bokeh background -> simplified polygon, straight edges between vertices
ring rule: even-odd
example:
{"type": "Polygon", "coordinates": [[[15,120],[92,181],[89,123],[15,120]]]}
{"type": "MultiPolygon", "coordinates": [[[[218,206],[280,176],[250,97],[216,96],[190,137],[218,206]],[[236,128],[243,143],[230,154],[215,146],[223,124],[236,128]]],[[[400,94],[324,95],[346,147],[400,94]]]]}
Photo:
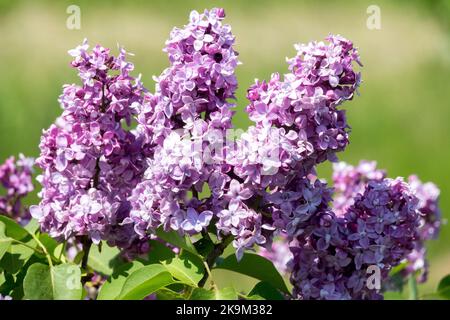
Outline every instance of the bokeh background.
{"type": "MultiPolygon", "coordinates": [[[[246,90],[255,78],[266,79],[275,71],[287,72],[285,57],[294,55],[293,43],[322,39],[330,33],[340,34],[352,40],[358,46],[364,67],[360,97],[346,104],[349,120],[352,127],[351,144],[339,159],[355,164],[361,159],[374,159],[393,176],[406,176],[415,172],[425,181],[434,181],[441,188],[441,204],[444,218],[450,217],[450,68],[450,0],[424,1],[300,1],[146,1],[140,0],[116,1],[31,1],[0,0],[0,162],[10,155],[22,153],[36,158],[41,131],[49,126],[61,111],[57,101],[63,84],[77,82],[76,72],[69,67],[68,50],[81,43],[86,36],[92,44],[100,43],[115,50],[118,43],[136,55],[131,60],[135,63],[136,73],[142,73],[145,86],[152,90],[154,86],[152,75],[158,75],[168,64],[167,57],[161,50],[173,26],[181,26],[185,24],[192,9],[201,10],[215,6],[224,7],[237,40],[236,46],[243,64],[238,68],[237,75],[239,82],[237,115],[234,124],[244,129],[250,124],[244,111],[246,90]],[[81,10],[81,30],[70,30],[65,26],[68,15],[65,11],[69,5],[78,5],[81,10]],[[368,6],[375,4],[381,9],[381,30],[369,30],[366,25],[368,6]]],[[[420,295],[432,292],[441,278],[450,272],[450,224],[443,227],[439,240],[428,243],[431,268],[429,282],[419,287],[420,295]]],[[[252,279],[237,279],[235,274],[218,272],[216,281],[225,284],[234,279],[238,289],[250,286],[252,279]]],[[[330,179],[331,167],[328,163],[320,168],[321,177],[330,179]]],[[[28,201],[37,202],[36,195],[32,195],[28,201]]],[[[395,299],[402,295],[390,295],[395,299]]]]}

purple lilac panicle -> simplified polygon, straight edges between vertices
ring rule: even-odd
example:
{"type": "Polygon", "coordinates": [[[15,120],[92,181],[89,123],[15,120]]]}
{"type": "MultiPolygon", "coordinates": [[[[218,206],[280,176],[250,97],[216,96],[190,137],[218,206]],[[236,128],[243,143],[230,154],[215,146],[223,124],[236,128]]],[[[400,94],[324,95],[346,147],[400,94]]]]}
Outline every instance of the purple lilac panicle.
{"type": "Polygon", "coordinates": [[[4,163],[0,165],[0,184],[4,189],[4,193],[0,193],[0,214],[4,214],[14,219],[20,223],[26,223],[30,218],[28,208],[24,207],[22,203],[23,198],[34,189],[32,179],[34,159],[30,158],[26,158],[22,153],[17,160],[13,157],[9,157],[4,163]]]}
{"type": "Polygon", "coordinates": [[[226,130],[232,127],[231,121],[233,105],[227,100],[234,99],[237,83],[234,71],[239,63],[230,26],[222,23],[225,16],[223,9],[216,8],[200,14],[194,10],[190,16],[189,23],[183,28],[173,28],[165,49],[169,57],[170,65],[157,79],[156,92],[142,107],[138,116],[138,130],[144,138],[148,167],[144,179],[136,188],[130,198],[133,208],[128,222],[132,222],[137,233],[143,236],[161,225],[167,230],[176,230],[182,233],[195,234],[206,228],[214,215],[220,219],[217,225],[221,236],[231,234],[237,237],[234,244],[240,253],[243,247],[248,247],[265,240],[260,234],[261,217],[244,203],[251,195],[243,185],[229,176],[229,165],[225,165],[225,155],[222,149],[226,130]],[[202,190],[207,183],[212,195],[208,198],[200,200],[198,195],[202,190]],[[230,212],[236,212],[237,209],[241,214],[232,221],[227,220],[230,212]]]}
{"type": "Polygon", "coordinates": [[[42,230],[59,239],[67,239],[73,236],[88,236],[95,244],[103,239],[121,247],[130,247],[136,240],[132,229],[120,224],[129,214],[130,207],[126,199],[141,178],[145,161],[140,153],[141,141],[133,132],[127,129],[142,103],[146,91],[138,78],[133,78],[130,74],[134,67],[126,58],[126,52],[122,48],[117,58],[111,55],[110,50],[97,45],[90,52],[86,41],[80,46],[68,52],[73,58],[71,65],[78,70],[83,85],[65,85],[59,100],[63,111],[60,117],[43,134],[40,145],[41,153],[36,163],[44,172],[37,178],[43,188],[39,194],[41,198],[40,205],[30,207],[31,214],[40,222],[42,230]]]}
{"type": "Polygon", "coordinates": [[[392,267],[398,265],[414,248],[414,242],[418,236],[417,229],[419,222],[417,207],[418,200],[413,194],[408,185],[400,179],[385,179],[381,181],[370,181],[363,194],[357,195],[354,203],[343,216],[337,216],[331,211],[320,212],[312,218],[305,232],[297,238],[298,246],[292,248],[294,257],[290,264],[292,270],[291,281],[294,286],[294,296],[301,299],[378,299],[382,298],[378,290],[370,289],[366,285],[367,276],[366,271],[369,266],[374,265],[380,267],[382,282],[386,280],[392,267]]]}
{"type": "Polygon", "coordinates": [[[360,63],[357,50],[350,41],[340,36],[330,35],[327,39],[328,43],[320,42],[312,42],[306,45],[300,44],[296,45],[297,55],[288,61],[291,73],[285,75],[282,81],[279,74],[273,74],[269,82],[257,81],[248,91],[247,97],[251,101],[247,108],[250,119],[260,126],[272,125],[292,129],[297,132],[299,144],[306,145],[313,151],[308,155],[308,161],[304,160],[304,164],[312,168],[315,164],[328,160],[335,160],[335,153],[344,150],[348,142],[348,126],[344,111],[336,108],[347,100],[351,100],[361,81],[360,74],[354,71],[353,62],[360,63]]]}
{"type": "MultiPolygon", "coordinates": [[[[416,273],[418,282],[426,282],[428,271],[428,263],[426,260],[426,254],[425,241],[435,239],[438,235],[441,223],[441,215],[438,202],[439,198],[439,189],[432,182],[422,183],[417,176],[413,175],[408,178],[408,182],[415,195],[419,200],[418,209],[420,220],[420,225],[418,228],[419,236],[416,240],[414,249],[405,260],[405,267],[402,271],[403,278],[407,278],[411,274],[416,273]]],[[[386,171],[378,169],[375,161],[361,161],[358,166],[354,167],[343,162],[334,165],[333,170],[333,180],[336,193],[333,203],[333,209],[337,215],[344,215],[346,211],[353,203],[356,196],[362,193],[370,181],[380,181],[386,177],[386,171]]]]}
{"type": "Polygon", "coordinates": [[[435,184],[428,182],[423,184],[417,176],[413,175],[408,178],[408,181],[419,200],[418,208],[420,217],[419,238],[415,244],[415,248],[411,254],[407,258],[407,263],[405,269],[401,271],[405,278],[411,275],[416,275],[419,283],[426,282],[428,275],[428,269],[429,265],[426,256],[427,251],[425,247],[425,241],[435,239],[438,237],[442,221],[439,205],[439,199],[440,191],[435,184]]]}

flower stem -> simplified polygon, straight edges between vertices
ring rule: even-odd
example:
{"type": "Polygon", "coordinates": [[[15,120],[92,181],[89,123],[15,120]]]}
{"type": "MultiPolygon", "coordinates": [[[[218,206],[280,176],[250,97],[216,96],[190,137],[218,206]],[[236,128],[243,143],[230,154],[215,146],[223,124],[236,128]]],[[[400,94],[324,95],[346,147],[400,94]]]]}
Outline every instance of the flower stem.
{"type": "Polygon", "coordinates": [[[83,253],[83,259],[82,257],[81,267],[82,269],[86,269],[87,267],[88,259],[90,250],[92,243],[92,242],[88,237],[84,236],[85,237],[82,237],[81,241],[83,253]]]}
{"type": "Polygon", "coordinates": [[[418,291],[416,278],[414,274],[411,274],[408,280],[409,290],[409,300],[417,300],[418,298],[418,291]]]}
{"type": "Polygon", "coordinates": [[[231,234],[224,237],[221,242],[217,243],[214,247],[212,251],[210,252],[206,258],[205,265],[206,269],[203,277],[198,284],[199,287],[203,287],[210,276],[210,271],[214,265],[218,257],[220,257],[223,253],[226,247],[232,242],[233,238],[231,234]]]}
{"type": "Polygon", "coordinates": [[[53,268],[52,258],[48,252],[46,248],[38,238],[37,236],[32,233],[30,233],[30,234],[35,241],[36,241],[38,245],[42,250],[42,251],[46,257],[50,268],[53,268]]]}

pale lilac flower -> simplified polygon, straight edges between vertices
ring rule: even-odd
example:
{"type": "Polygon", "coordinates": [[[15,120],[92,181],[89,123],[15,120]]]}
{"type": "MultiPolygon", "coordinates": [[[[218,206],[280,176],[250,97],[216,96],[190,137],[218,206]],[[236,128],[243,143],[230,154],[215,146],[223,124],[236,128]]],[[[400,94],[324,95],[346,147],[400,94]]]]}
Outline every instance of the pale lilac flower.
{"type": "Polygon", "coordinates": [[[204,229],[208,226],[210,221],[211,221],[213,214],[214,213],[208,210],[198,213],[195,209],[191,208],[188,208],[187,211],[186,215],[186,219],[181,223],[181,228],[185,231],[189,233],[189,232],[194,231],[197,233],[201,232],[204,229]]]}
{"type": "Polygon", "coordinates": [[[71,65],[78,70],[83,85],[65,85],[59,100],[62,108],[62,115],[42,134],[40,146],[41,153],[36,162],[43,172],[37,179],[43,187],[39,194],[41,201],[38,206],[31,206],[30,211],[39,222],[43,231],[60,240],[72,237],[87,236],[95,243],[106,239],[110,244],[126,248],[140,240],[134,233],[132,227],[121,225],[122,221],[128,217],[130,209],[127,199],[133,189],[140,180],[145,166],[145,159],[141,152],[141,138],[127,128],[143,102],[147,91],[142,85],[139,78],[134,78],[129,74],[133,69],[133,65],[126,61],[126,52],[122,49],[117,57],[111,56],[109,50],[98,45],[90,50],[86,40],[82,45],[69,52],[73,59],[71,65]]]}

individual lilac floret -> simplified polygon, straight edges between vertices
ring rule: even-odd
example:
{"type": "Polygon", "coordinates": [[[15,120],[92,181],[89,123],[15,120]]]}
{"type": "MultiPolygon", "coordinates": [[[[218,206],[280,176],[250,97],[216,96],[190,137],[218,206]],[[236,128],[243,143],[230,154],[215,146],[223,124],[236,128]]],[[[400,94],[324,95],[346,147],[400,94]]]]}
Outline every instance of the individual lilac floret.
{"type": "Polygon", "coordinates": [[[9,158],[0,166],[0,186],[4,187],[4,192],[0,193],[0,213],[8,216],[23,224],[30,220],[30,215],[28,209],[22,203],[22,199],[34,189],[32,181],[34,159],[30,158],[27,158],[21,153],[17,162],[14,156],[9,158]]]}
{"type": "Polygon", "coordinates": [[[312,144],[312,152],[310,156],[309,166],[313,166],[326,160],[336,160],[335,153],[344,150],[348,143],[348,137],[349,127],[346,120],[345,111],[336,108],[347,100],[351,100],[361,81],[360,74],[353,71],[353,62],[360,64],[358,53],[351,42],[339,36],[328,36],[329,43],[319,42],[313,42],[306,45],[296,45],[297,53],[296,57],[288,60],[291,72],[281,80],[279,74],[273,74],[269,82],[259,81],[249,88],[247,96],[250,102],[246,109],[251,120],[261,126],[272,125],[292,129],[298,133],[298,140],[312,144]]]}
{"type": "Polygon", "coordinates": [[[12,297],[11,297],[7,295],[3,296],[4,295],[0,294],[0,301],[12,300],[12,297]]]}
{"type": "Polygon", "coordinates": [[[360,163],[355,167],[344,162],[340,162],[333,165],[333,179],[335,194],[333,200],[333,210],[338,215],[343,215],[350,206],[353,205],[356,195],[363,193],[368,182],[371,181],[380,181],[386,177],[386,173],[384,170],[380,170],[376,168],[377,165],[375,161],[360,161],[360,163]]]}
{"type": "Polygon", "coordinates": [[[297,237],[298,245],[291,249],[294,257],[290,264],[292,270],[291,281],[294,286],[293,296],[302,299],[378,299],[383,297],[379,291],[366,285],[368,266],[375,266],[379,268],[381,277],[381,283],[386,281],[392,268],[400,263],[414,248],[414,242],[418,236],[419,216],[417,210],[418,199],[414,195],[407,184],[400,179],[385,179],[381,181],[370,181],[363,193],[356,196],[355,202],[341,218],[330,211],[326,211],[316,214],[310,221],[310,227],[304,233],[297,237]]]}
{"type": "Polygon", "coordinates": [[[139,79],[133,78],[130,74],[134,67],[130,62],[126,61],[126,52],[122,49],[117,57],[112,56],[109,50],[98,45],[89,52],[86,40],[82,45],[69,52],[73,59],[71,65],[78,70],[83,85],[65,85],[59,101],[63,110],[62,115],[43,134],[40,145],[41,155],[35,162],[44,172],[37,178],[43,188],[39,194],[42,200],[39,205],[30,207],[31,213],[39,222],[43,231],[58,239],[67,239],[73,236],[88,236],[95,244],[103,239],[108,240],[112,246],[128,247],[137,240],[132,228],[121,227],[121,223],[129,214],[130,207],[127,198],[140,179],[144,169],[145,160],[141,153],[141,140],[127,128],[143,102],[143,97],[146,92],[139,79]]]}

